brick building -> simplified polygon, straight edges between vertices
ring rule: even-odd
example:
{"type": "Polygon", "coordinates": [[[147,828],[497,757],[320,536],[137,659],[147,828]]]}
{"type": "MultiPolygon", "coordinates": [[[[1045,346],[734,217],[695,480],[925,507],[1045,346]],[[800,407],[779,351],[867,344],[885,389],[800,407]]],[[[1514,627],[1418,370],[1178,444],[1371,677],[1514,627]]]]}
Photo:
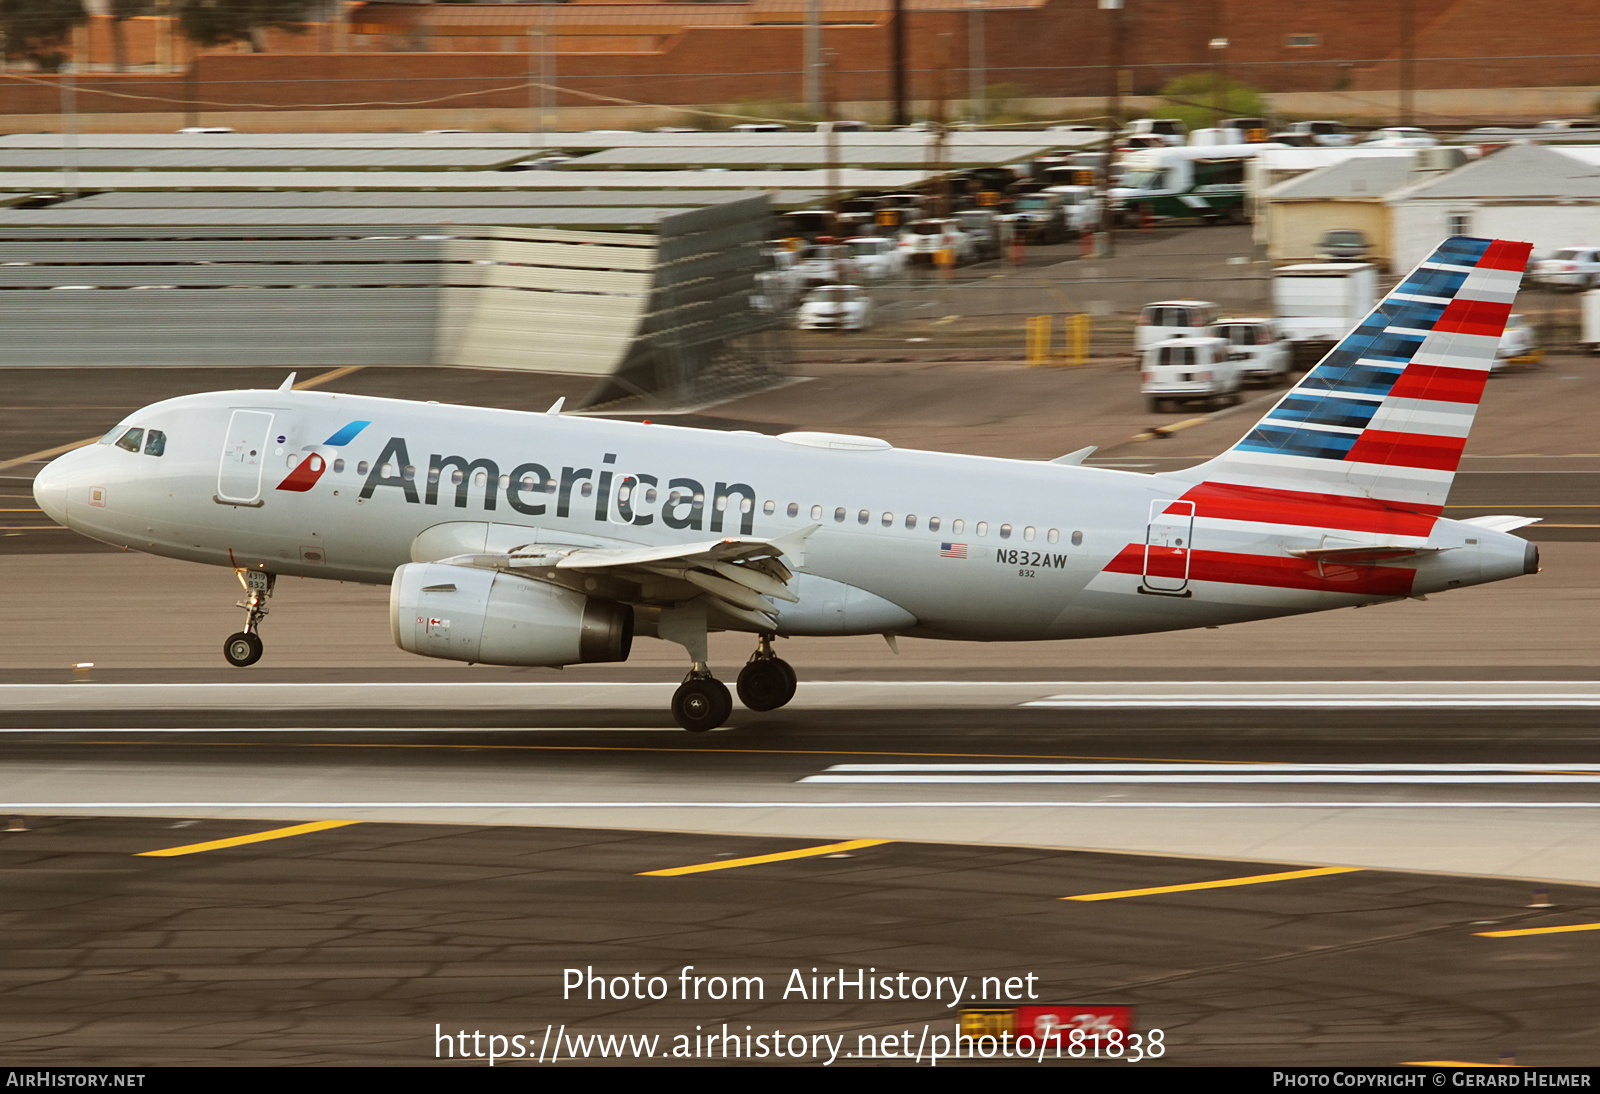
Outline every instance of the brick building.
{"type": "MultiPolygon", "coordinates": [[[[308,26],[306,34],[271,33],[266,54],[208,50],[195,57],[161,19],[128,20],[129,62],[186,66],[187,73],[103,75],[92,70],[110,64],[110,36],[103,18],[81,32],[75,53],[91,62],[79,81],[83,109],[147,111],[155,101],[203,100],[209,109],[448,104],[508,108],[526,104],[537,51],[552,50],[562,107],[636,102],[665,104],[792,103],[802,99],[806,0],[750,0],[740,3],[619,3],[585,0],[570,5],[350,3],[338,23],[308,26]]],[[[1153,94],[1174,76],[1225,64],[1229,77],[1270,92],[1380,90],[1399,86],[1403,10],[1411,10],[1415,45],[1415,88],[1574,86],[1600,82],[1600,10],[1562,0],[1523,0],[1513,18],[1487,0],[1321,0],[1127,0],[1120,14],[1099,10],[1096,0],[905,0],[910,98],[928,100],[943,89],[958,104],[975,78],[1000,98],[1099,97],[1111,87],[1113,42],[1119,39],[1123,90],[1133,94],[1153,94]],[[981,12],[982,53],[974,35],[981,12]]],[[[834,57],[833,96],[842,102],[880,102],[890,97],[891,1],[822,0],[823,45],[834,57]]],[[[0,114],[55,112],[60,98],[49,80],[0,79],[0,114]]]]}

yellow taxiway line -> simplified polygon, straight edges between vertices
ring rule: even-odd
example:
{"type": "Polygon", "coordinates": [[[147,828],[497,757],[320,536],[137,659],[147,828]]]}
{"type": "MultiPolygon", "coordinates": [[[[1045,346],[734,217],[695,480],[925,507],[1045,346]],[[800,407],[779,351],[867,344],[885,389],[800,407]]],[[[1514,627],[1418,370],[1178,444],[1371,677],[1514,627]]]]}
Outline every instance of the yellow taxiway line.
{"type": "Polygon", "coordinates": [[[678,876],[825,855],[894,842],[883,839],[859,839],[783,852],[642,872],[636,876],[678,876]]]}
{"type": "Polygon", "coordinates": [[[1477,936],[1494,938],[1552,934],[1600,930],[1600,923],[1581,924],[1536,928],[1513,929],[1489,932],[1474,932],[1477,936]]]}
{"type": "Polygon", "coordinates": [[[362,822],[350,820],[330,820],[307,823],[234,837],[138,853],[136,857],[175,857],[273,840],[357,824],[362,822]]]}
{"type": "Polygon", "coordinates": [[[1251,885],[1354,872],[1359,872],[1361,868],[1343,867],[1325,867],[1202,882],[1078,895],[1059,898],[1063,900],[1087,902],[1171,893],[1251,885]]]}

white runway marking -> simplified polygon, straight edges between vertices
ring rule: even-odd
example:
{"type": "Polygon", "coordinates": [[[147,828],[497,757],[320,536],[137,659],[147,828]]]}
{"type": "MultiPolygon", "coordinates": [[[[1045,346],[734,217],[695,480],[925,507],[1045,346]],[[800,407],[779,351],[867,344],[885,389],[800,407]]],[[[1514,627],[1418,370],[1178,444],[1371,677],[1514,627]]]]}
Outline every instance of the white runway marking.
{"type": "Polygon", "coordinates": [[[256,801],[130,801],[0,802],[0,811],[31,813],[65,811],[122,810],[288,810],[323,815],[361,810],[421,810],[684,809],[744,810],[793,809],[805,810],[992,809],[1046,808],[1051,809],[1273,809],[1295,808],[1326,809],[1375,808],[1398,809],[1480,808],[1489,809],[1539,809],[1600,808],[1600,802],[1563,802],[1319,801],[1205,802],[1061,801],[919,801],[897,802],[719,801],[364,801],[256,801]]]}
{"type": "Polygon", "coordinates": [[[1284,784],[1431,785],[1600,784],[1600,766],[1589,764],[1243,764],[1197,762],[1193,763],[875,764],[842,764],[829,766],[824,773],[800,778],[801,783],[894,785],[913,784],[996,784],[1253,785],[1284,784]]]}

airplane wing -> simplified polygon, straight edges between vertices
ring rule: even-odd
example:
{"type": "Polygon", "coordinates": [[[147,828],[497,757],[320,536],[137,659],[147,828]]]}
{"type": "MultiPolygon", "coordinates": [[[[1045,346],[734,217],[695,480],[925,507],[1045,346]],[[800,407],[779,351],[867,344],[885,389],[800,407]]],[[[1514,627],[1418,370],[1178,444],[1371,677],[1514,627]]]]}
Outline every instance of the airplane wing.
{"type": "Polygon", "coordinates": [[[774,539],[727,537],[697,543],[656,547],[600,547],[533,543],[502,552],[461,554],[438,560],[444,564],[502,570],[573,587],[609,599],[641,603],[675,604],[700,596],[708,598],[708,606],[733,619],[766,629],[775,626],[774,610],[764,597],[798,603],[800,599],[786,587],[793,575],[783,559],[803,565],[805,540],[821,526],[813,525],[774,539]]]}
{"type": "Polygon", "coordinates": [[[1535,518],[1513,515],[1485,515],[1464,519],[1462,523],[1473,525],[1496,531],[1509,532],[1535,523],[1542,522],[1544,518],[1535,518]]]}

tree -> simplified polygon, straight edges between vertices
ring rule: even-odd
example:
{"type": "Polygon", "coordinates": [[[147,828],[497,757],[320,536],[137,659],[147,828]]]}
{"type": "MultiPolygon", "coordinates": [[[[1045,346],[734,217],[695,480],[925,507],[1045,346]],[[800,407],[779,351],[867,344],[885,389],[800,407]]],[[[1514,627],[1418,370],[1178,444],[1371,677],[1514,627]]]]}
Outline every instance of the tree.
{"type": "MultiPolygon", "coordinates": [[[[1152,116],[1182,120],[1190,130],[1214,125],[1217,114],[1215,109],[1217,82],[1212,72],[1195,72],[1169,80],[1161,89],[1160,96],[1167,101],[1164,105],[1152,111],[1152,116]]],[[[1270,108],[1258,90],[1225,78],[1222,82],[1222,117],[1265,116],[1270,108]]]]}
{"type": "Polygon", "coordinates": [[[313,10],[318,7],[318,0],[178,0],[177,8],[181,33],[199,47],[214,47],[247,40],[253,52],[265,52],[265,32],[269,29],[279,29],[302,34],[313,10]]]}
{"type": "Polygon", "coordinates": [[[118,72],[126,71],[127,66],[127,51],[123,23],[128,19],[150,15],[155,9],[155,0],[109,0],[107,11],[110,17],[110,27],[114,70],[118,72]]]}
{"type": "Polygon", "coordinates": [[[69,44],[72,31],[88,19],[82,0],[0,0],[0,33],[4,33],[4,51],[7,59],[29,61],[45,72],[57,72],[69,60],[69,44]]]}

